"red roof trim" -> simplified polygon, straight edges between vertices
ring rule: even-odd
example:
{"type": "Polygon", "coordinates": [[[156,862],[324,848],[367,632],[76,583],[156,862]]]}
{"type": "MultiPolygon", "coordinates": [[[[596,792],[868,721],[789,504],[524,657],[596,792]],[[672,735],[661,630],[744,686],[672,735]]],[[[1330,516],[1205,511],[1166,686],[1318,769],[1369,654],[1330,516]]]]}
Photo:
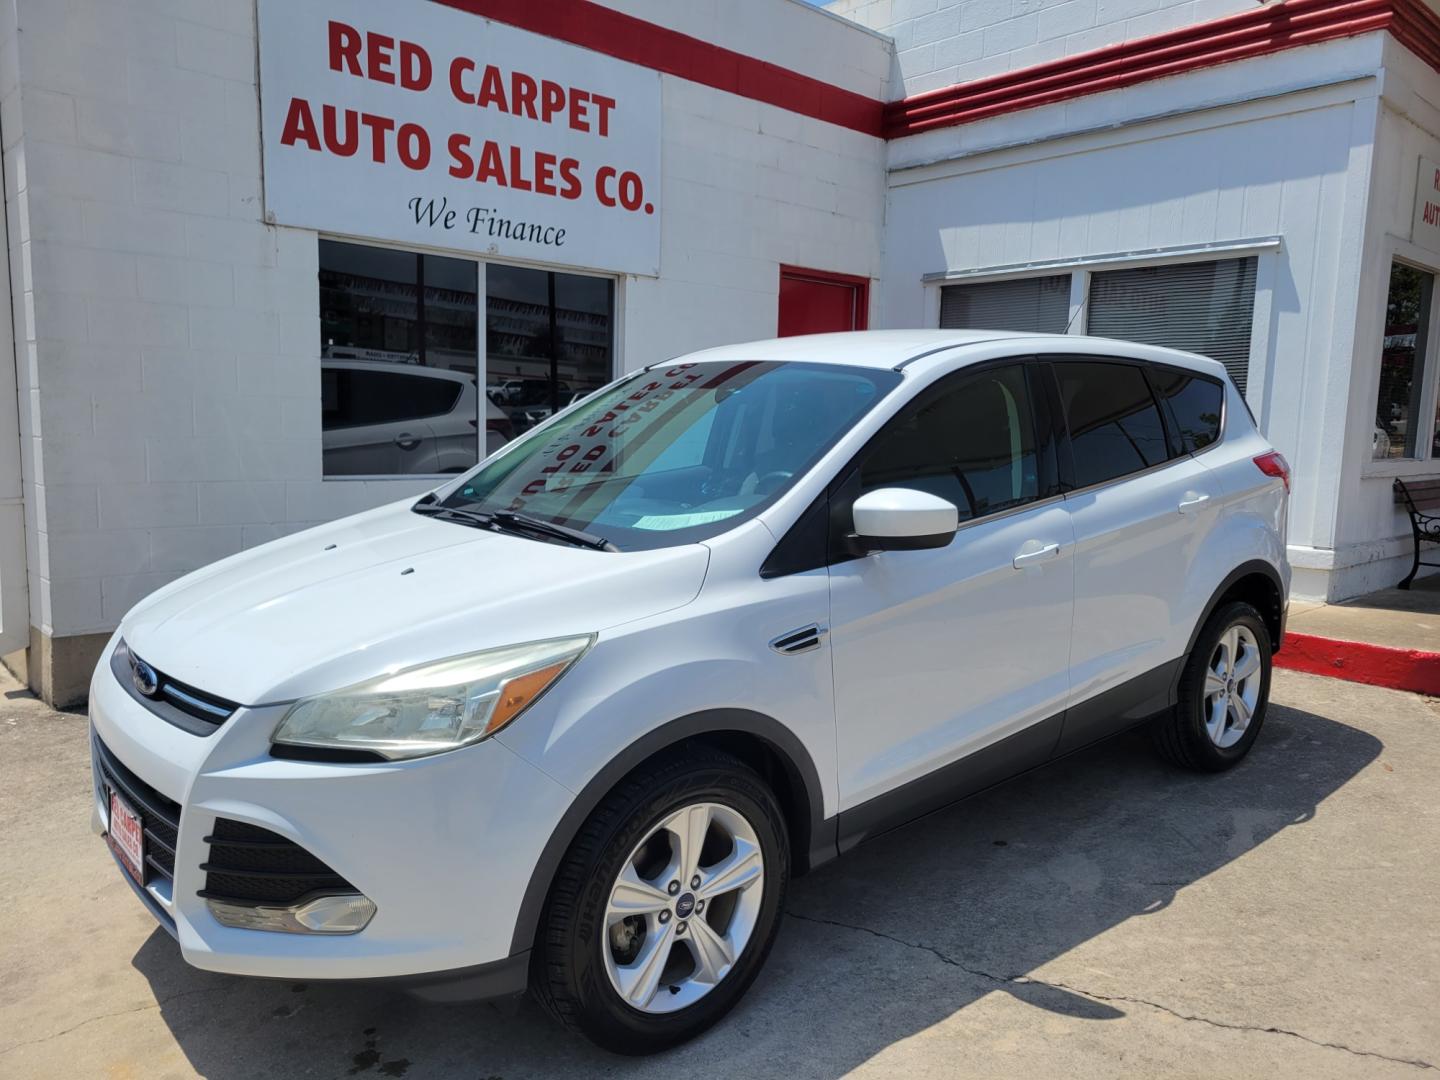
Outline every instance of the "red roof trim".
{"type": "Polygon", "coordinates": [[[1129,86],[1159,78],[1345,37],[1385,30],[1436,70],[1440,70],[1440,18],[1420,0],[1286,0],[1226,17],[886,103],[585,0],[433,0],[438,3],[868,135],[892,139],[1129,86]]]}
{"type": "Polygon", "coordinates": [[[1440,19],[1419,0],[1287,0],[1261,8],[915,96],[887,105],[884,130],[886,138],[895,138],[1132,85],[1149,80],[1316,43],[1386,29],[1433,67],[1440,69],[1440,19]]]}
{"type": "Polygon", "coordinates": [[[876,137],[880,136],[884,102],[725,48],[585,0],[435,0],[435,2],[711,87],[876,137]]]}

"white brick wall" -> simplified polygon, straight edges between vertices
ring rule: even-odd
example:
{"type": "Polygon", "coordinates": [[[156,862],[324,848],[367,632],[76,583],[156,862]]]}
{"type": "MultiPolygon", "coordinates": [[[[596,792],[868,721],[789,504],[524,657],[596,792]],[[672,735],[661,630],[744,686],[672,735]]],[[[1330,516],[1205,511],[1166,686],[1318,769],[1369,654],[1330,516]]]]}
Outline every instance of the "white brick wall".
{"type": "Polygon", "coordinates": [[[890,86],[890,97],[898,98],[990,76],[1253,8],[1254,0],[834,0],[826,9],[894,38],[901,85],[890,86]]]}
{"type": "MultiPolygon", "coordinates": [[[[245,0],[4,0],[17,8],[20,46],[0,21],[0,93],[15,286],[32,622],[48,635],[64,636],[111,630],[131,604],[175,577],[222,556],[423,488],[426,481],[322,481],[316,233],[262,224],[254,4],[245,0]]],[[[884,146],[879,140],[666,76],[663,80],[662,278],[619,282],[620,366],[627,369],[697,347],[774,335],[779,262],[872,276],[878,273],[884,182],[884,146]]],[[[890,77],[893,53],[889,40],[795,0],[612,1],[613,7],[877,98],[890,77]]]]}

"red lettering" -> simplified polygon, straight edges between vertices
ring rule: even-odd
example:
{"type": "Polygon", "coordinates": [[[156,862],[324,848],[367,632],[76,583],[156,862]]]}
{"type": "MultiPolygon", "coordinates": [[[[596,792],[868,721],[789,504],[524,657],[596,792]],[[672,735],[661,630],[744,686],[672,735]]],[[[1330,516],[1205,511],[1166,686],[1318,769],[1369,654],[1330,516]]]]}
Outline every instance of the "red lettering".
{"type": "Polygon", "coordinates": [[[362,124],[371,130],[372,146],[372,160],[377,163],[384,163],[386,159],[386,134],[394,130],[395,126],[394,120],[368,113],[362,113],[360,119],[362,124]]]}
{"type": "Polygon", "coordinates": [[[415,171],[421,171],[428,166],[431,154],[429,136],[423,127],[414,123],[404,123],[399,129],[397,135],[397,148],[402,164],[415,171]]]}
{"type": "Polygon", "coordinates": [[[400,66],[399,82],[403,88],[418,92],[426,90],[431,84],[433,72],[429,54],[420,46],[410,42],[402,41],[399,46],[400,66]]]}
{"type": "Polygon", "coordinates": [[[535,175],[534,188],[537,193],[552,196],[557,194],[555,183],[555,168],[557,160],[553,154],[546,152],[537,152],[535,156],[535,175]]]}
{"type": "Polygon", "coordinates": [[[556,114],[563,111],[566,94],[563,86],[550,80],[542,80],[540,89],[541,99],[541,120],[548,124],[556,114]]]}
{"type": "Polygon", "coordinates": [[[355,110],[344,110],[345,129],[343,135],[339,130],[338,120],[341,112],[335,106],[327,104],[322,107],[322,120],[325,146],[330,152],[343,157],[353,156],[358,148],[359,134],[355,110]]]}
{"type": "Polygon", "coordinates": [[[463,88],[462,76],[476,70],[473,62],[462,57],[452,61],[449,71],[450,86],[453,96],[459,101],[466,104],[473,104],[475,99],[463,88]]]}
{"type": "Polygon", "coordinates": [[[610,166],[603,166],[596,172],[596,197],[602,206],[609,208],[616,206],[616,199],[610,190],[610,182],[616,177],[616,170],[610,166]]]}
{"type": "Polygon", "coordinates": [[[497,181],[503,187],[506,183],[506,178],[498,145],[493,141],[487,140],[482,149],[479,164],[474,178],[479,182],[497,181]]]}
{"type": "Polygon", "coordinates": [[[494,103],[501,111],[509,111],[500,71],[493,65],[488,65],[483,75],[480,90],[474,102],[481,107],[488,107],[494,103]]]}
{"type": "Polygon", "coordinates": [[[532,77],[515,71],[512,75],[512,107],[510,111],[517,115],[523,114],[532,119],[537,119],[537,113],[535,107],[535,102],[538,91],[538,85],[532,77]]]}
{"type": "Polygon", "coordinates": [[[308,148],[318,151],[322,149],[308,102],[300,98],[292,98],[288,111],[281,138],[282,144],[292,146],[302,141],[308,148]]]}
{"type": "Polygon", "coordinates": [[[447,141],[447,148],[452,160],[448,170],[451,176],[460,179],[468,178],[474,170],[474,162],[468,152],[470,141],[468,136],[458,133],[453,133],[447,141]]]}
{"type": "Polygon", "coordinates": [[[373,80],[393,85],[396,81],[393,70],[390,66],[393,60],[394,38],[373,32],[366,35],[368,77],[373,80]]]}
{"type": "Polygon", "coordinates": [[[560,172],[562,180],[562,186],[559,193],[561,197],[570,200],[578,199],[582,193],[583,189],[578,173],[580,162],[576,159],[567,157],[560,162],[560,172]]]}
{"type": "Polygon", "coordinates": [[[608,136],[609,130],[609,116],[616,104],[614,99],[599,95],[592,95],[592,101],[598,107],[599,115],[597,127],[598,134],[603,137],[608,136]]]}
{"type": "Polygon", "coordinates": [[[574,130],[585,132],[590,131],[586,109],[591,96],[585,91],[571,88],[569,99],[569,126],[574,130]]]}
{"type": "Polygon", "coordinates": [[[359,60],[362,41],[360,34],[355,28],[341,22],[331,20],[328,25],[329,53],[329,67],[335,71],[347,71],[350,75],[363,76],[359,60]]]}
{"type": "Polygon", "coordinates": [[[522,148],[512,145],[509,149],[510,167],[509,186],[515,190],[524,191],[529,191],[533,189],[530,181],[523,174],[522,148]]]}

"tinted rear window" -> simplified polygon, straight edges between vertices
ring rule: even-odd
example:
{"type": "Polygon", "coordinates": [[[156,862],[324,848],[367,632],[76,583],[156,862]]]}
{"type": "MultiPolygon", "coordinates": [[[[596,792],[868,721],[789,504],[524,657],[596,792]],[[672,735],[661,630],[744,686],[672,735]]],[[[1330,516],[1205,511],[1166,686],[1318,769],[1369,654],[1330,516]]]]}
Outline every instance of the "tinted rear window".
{"type": "Polygon", "coordinates": [[[1100,483],[1165,462],[1169,456],[1161,417],[1141,367],[1120,363],[1059,361],[1055,367],[1071,439],[1077,488],[1100,483]]]}
{"type": "Polygon", "coordinates": [[[1201,375],[1172,369],[1157,368],[1151,372],[1157,394],[1167,403],[1178,430],[1184,453],[1190,453],[1203,449],[1217,441],[1220,435],[1223,397],[1223,387],[1219,382],[1201,375]]]}
{"type": "Polygon", "coordinates": [[[395,373],[341,368],[322,370],[322,429],[327,430],[421,419],[448,413],[456,403],[463,388],[455,381],[402,372],[395,373]]]}

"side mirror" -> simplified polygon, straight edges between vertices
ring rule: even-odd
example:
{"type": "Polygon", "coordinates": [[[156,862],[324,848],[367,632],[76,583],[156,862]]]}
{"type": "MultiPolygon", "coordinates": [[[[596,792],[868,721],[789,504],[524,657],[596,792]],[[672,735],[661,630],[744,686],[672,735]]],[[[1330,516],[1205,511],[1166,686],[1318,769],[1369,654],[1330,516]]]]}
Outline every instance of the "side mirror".
{"type": "Polygon", "coordinates": [[[881,488],[862,495],[853,504],[854,534],[850,541],[859,552],[944,548],[950,543],[958,526],[958,511],[955,505],[934,495],[907,488],[881,488]]]}

